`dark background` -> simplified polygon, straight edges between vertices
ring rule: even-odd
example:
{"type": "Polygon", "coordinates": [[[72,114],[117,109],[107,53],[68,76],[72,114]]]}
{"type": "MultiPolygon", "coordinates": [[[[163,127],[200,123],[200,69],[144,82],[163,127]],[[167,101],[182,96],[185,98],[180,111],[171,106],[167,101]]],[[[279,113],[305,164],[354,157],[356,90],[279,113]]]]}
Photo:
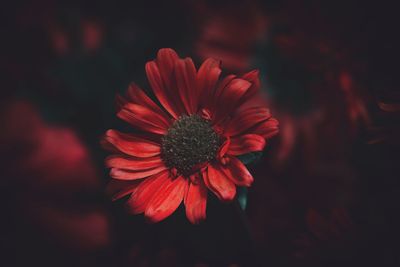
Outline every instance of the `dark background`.
{"type": "Polygon", "coordinates": [[[293,0],[271,1],[120,1],[114,2],[37,0],[3,4],[0,12],[3,20],[1,33],[0,168],[1,180],[0,209],[0,266],[324,266],[400,266],[399,227],[400,184],[399,179],[400,96],[398,75],[399,67],[398,10],[394,1],[299,1],[293,0]],[[198,66],[207,57],[220,58],[225,74],[242,73],[257,68],[272,112],[280,122],[280,134],[269,142],[263,157],[249,167],[255,178],[255,184],[249,189],[247,207],[244,212],[237,203],[222,204],[211,196],[207,208],[207,221],[194,227],[186,220],[182,207],[169,218],[155,226],[147,224],[141,215],[133,216],[126,213],[123,200],[112,203],[104,190],[109,177],[103,163],[106,154],[98,142],[106,129],[113,128],[129,131],[129,127],[115,118],[114,98],[117,93],[124,93],[131,80],[148,89],[143,66],[163,47],[172,47],[182,56],[192,57],[198,66]]]}

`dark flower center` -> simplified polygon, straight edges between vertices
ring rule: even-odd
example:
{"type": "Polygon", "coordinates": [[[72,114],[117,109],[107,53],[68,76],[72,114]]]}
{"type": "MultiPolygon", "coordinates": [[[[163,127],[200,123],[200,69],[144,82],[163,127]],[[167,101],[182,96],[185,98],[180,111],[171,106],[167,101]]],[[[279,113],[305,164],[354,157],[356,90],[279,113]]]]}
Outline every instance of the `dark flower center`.
{"type": "Polygon", "coordinates": [[[166,165],[171,168],[174,167],[177,169],[178,173],[186,176],[191,174],[196,165],[209,161],[215,158],[218,149],[220,145],[220,140],[219,136],[211,126],[209,122],[198,115],[191,115],[189,116],[183,115],[171,125],[167,133],[162,140],[162,157],[166,165]]]}

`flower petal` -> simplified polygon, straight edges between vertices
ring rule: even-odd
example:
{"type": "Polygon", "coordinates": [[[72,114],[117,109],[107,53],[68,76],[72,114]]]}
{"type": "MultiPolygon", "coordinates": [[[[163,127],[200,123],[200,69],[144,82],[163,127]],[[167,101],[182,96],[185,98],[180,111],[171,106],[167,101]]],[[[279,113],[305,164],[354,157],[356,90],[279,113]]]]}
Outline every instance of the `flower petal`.
{"type": "Polygon", "coordinates": [[[200,67],[197,74],[197,85],[199,93],[199,103],[201,107],[208,107],[208,103],[214,91],[220,75],[221,71],[220,64],[221,66],[221,61],[210,58],[207,58],[200,67]]]}
{"type": "Polygon", "coordinates": [[[157,167],[163,166],[164,164],[162,160],[159,156],[148,158],[138,158],[121,155],[112,155],[108,157],[107,157],[105,161],[105,163],[106,167],[111,168],[117,168],[136,171],[137,170],[144,170],[157,167]]]}
{"type": "Polygon", "coordinates": [[[227,152],[229,155],[241,155],[252,152],[261,151],[264,149],[266,143],[265,138],[259,135],[255,134],[245,134],[247,135],[236,136],[238,137],[231,138],[231,142],[229,146],[229,148],[227,152]]]}
{"type": "Polygon", "coordinates": [[[252,84],[245,96],[246,99],[248,99],[254,96],[258,91],[260,87],[259,72],[258,70],[254,70],[244,74],[241,78],[246,80],[250,82],[252,84]]]}
{"type": "Polygon", "coordinates": [[[206,212],[207,194],[207,190],[204,184],[199,182],[200,183],[195,183],[191,182],[189,185],[188,191],[184,200],[186,211],[186,215],[190,222],[194,224],[198,224],[198,223],[206,218],[206,212]]]}
{"type": "Polygon", "coordinates": [[[124,120],[134,126],[146,131],[153,133],[162,135],[166,133],[170,123],[166,118],[143,106],[131,103],[126,103],[117,114],[120,119],[124,120]]]}
{"type": "Polygon", "coordinates": [[[181,59],[175,62],[175,76],[180,97],[183,104],[188,115],[189,114],[193,114],[197,112],[198,107],[197,103],[198,99],[198,93],[196,83],[196,70],[192,60],[189,57],[183,60],[181,59]]]}
{"type": "Polygon", "coordinates": [[[168,115],[152,100],[147,96],[143,90],[134,83],[131,83],[128,89],[127,95],[129,100],[134,103],[137,104],[142,105],[146,107],[156,113],[160,115],[164,118],[169,119],[168,115]]]}
{"type": "Polygon", "coordinates": [[[275,135],[279,132],[279,127],[278,129],[279,122],[274,118],[270,118],[270,119],[256,125],[255,127],[251,128],[251,132],[255,134],[257,134],[265,138],[266,139],[270,138],[275,135]]]}
{"type": "Polygon", "coordinates": [[[118,131],[114,130],[108,130],[103,140],[108,144],[112,145],[116,150],[132,156],[144,158],[149,157],[160,155],[161,151],[160,145],[152,141],[130,134],[122,133],[118,131]]]}
{"type": "Polygon", "coordinates": [[[226,139],[220,147],[217,152],[217,159],[220,160],[223,158],[228,151],[230,146],[230,143],[231,141],[229,137],[226,138],[226,139]]]}
{"type": "Polygon", "coordinates": [[[241,105],[241,98],[244,96],[251,85],[251,83],[243,79],[237,78],[232,80],[223,88],[221,92],[215,92],[219,95],[216,100],[217,100],[216,104],[213,108],[212,112],[215,113],[215,117],[213,117],[213,123],[217,124],[222,121],[228,116],[237,108],[241,105]]]}
{"type": "Polygon", "coordinates": [[[179,206],[182,201],[185,194],[187,190],[188,180],[181,176],[174,179],[169,178],[159,189],[149,203],[145,210],[145,215],[152,223],[158,222],[164,219],[173,213],[179,206]]]}
{"type": "Polygon", "coordinates": [[[154,197],[156,193],[169,178],[169,171],[164,171],[152,176],[142,181],[131,196],[127,202],[127,205],[130,212],[136,214],[144,212],[150,200],[154,197]]]}
{"type": "Polygon", "coordinates": [[[156,62],[158,67],[159,68],[161,77],[167,87],[167,88],[171,88],[174,83],[173,70],[174,72],[175,62],[180,59],[179,58],[177,54],[173,49],[169,48],[163,48],[158,51],[157,56],[156,62]]]}
{"type": "Polygon", "coordinates": [[[237,113],[227,125],[225,129],[224,134],[230,136],[234,136],[242,133],[259,123],[269,119],[271,115],[268,109],[260,107],[251,107],[237,113]]]}
{"type": "Polygon", "coordinates": [[[212,99],[213,103],[212,107],[214,108],[218,107],[218,105],[217,100],[225,89],[225,88],[232,80],[236,78],[236,76],[234,75],[228,75],[221,81],[219,83],[217,87],[214,92],[214,95],[211,96],[211,101],[212,99]]]}
{"type": "Polygon", "coordinates": [[[179,117],[179,114],[171,101],[168,96],[167,91],[164,84],[163,83],[160,72],[156,63],[156,62],[152,61],[146,63],[145,68],[148,79],[148,80],[153,91],[160,102],[163,106],[175,119],[179,117]]]}
{"type": "Polygon", "coordinates": [[[122,180],[132,180],[145,178],[152,175],[159,173],[162,171],[167,169],[166,165],[162,165],[157,167],[149,169],[133,171],[134,170],[127,170],[116,168],[112,168],[110,171],[110,176],[115,179],[122,180]]]}
{"type": "Polygon", "coordinates": [[[248,187],[252,184],[254,179],[248,170],[245,166],[240,160],[235,157],[230,157],[229,164],[225,165],[227,166],[222,166],[222,169],[226,176],[237,185],[240,186],[244,186],[248,187]]]}
{"type": "Polygon", "coordinates": [[[175,63],[179,58],[175,51],[171,49],[165,48],[167,49],[160,49],[157,55],[157,60],[146,63],[146,73],[150,84],[156,96],[165,109],[176,119],[182,114],[185,110],[179,96],[178,92],[176,88],[176,80],[174,74],[175,63]]]}
{"type": "Polygon", "coordinates": [[[211,163],[208,167],[207,172],[204,172],[204,178],[203,176],[204,181],[207,186],[220,200],[225,201],[229,201],[233,200],[236,194],[236,189],[235,185],[225,174],[218,166],[212,166],[211,163]]]}
{"type": "Polygon", "coordinates": [[[135,190],[139,185],[141,181],[139,180],[123,181],[114,179],[110,179],[112,180],[107,184],[106,191],[107,194],[112,196],[112,200],[114,201],[134,192],[135,190]]]}

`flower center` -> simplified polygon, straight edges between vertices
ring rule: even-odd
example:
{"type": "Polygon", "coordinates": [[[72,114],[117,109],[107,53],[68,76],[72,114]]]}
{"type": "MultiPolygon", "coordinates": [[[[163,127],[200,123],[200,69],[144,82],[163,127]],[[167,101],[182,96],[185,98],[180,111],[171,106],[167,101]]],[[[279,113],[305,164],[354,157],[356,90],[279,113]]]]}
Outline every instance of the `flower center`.
{"type": "Polygon", "coordinates": [[[171,125],[167,133],[162,140],[162,157],[167,167],[171,168],[175,167],[179,174],[186,176],[191,174],[195,166],[199,164],[213,160],[215,157],[220,144],[220,139],[218,135],[211,126],[209,122],[198,115],[183,115],[171,125]]]}

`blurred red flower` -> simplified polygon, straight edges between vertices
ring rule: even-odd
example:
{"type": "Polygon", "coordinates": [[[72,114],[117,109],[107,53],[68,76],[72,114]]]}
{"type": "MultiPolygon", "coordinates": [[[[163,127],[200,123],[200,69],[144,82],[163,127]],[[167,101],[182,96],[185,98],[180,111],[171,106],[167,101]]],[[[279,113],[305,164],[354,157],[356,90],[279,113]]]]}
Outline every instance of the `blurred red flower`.
{"type": "Polygon", "coordinates": [[[114,194],[114,200],[130,194],[128,205],[133,214],[142,213],[153,223],[163,220],[175,211],[183,200],[186,208],[186,216],[193,223],[197,223],[206,217],[207,188],[223,201],[232,201],[236,194],[236,186],[251,186],[253,178],[244,165],[236,156],[263,150],[267,139],[278,133],[278,121],[272,117],[268,109],[256,103],[259,86],[258,71],[252,71],[240,77],[230,75],[219,81],[221,70],[219,61],[210,58],[205,61],[197,71],[190,58],[180,59],[173,49],[161,49],[158,53],[157,59],[146,64],[146,72],[151,86],[162,107],[156,104],[139,88],[133,83],[128,90],[128,99],[118,98],[119,108],[117,116],[141,130],[143,134],[127,134],[112,130],[107,131],[104,140],[105,147],[116,153],[106,159],[106,165],[111,168],[110,174],[113,179],[109,187],[114,194]]]}
{"type": "Polygon", "coordinates": [[[229,5],[224,5],[220,10],[217,3],[204,3],[200,1],[195,4],[197,14],[199,18],[199,32],[195,42],[195,53],[202,59],[213,57],[222,59],[224,68],[230,71],[236,71],[241,72],[249,68],[253,60],[256,45],[265,38],[265,34],[268,29],[268,22],[266,17],[257,3],[253,1],[229,2],[229,5]]]}
{"type": "Polygon", "coordinates": [[[333,252],[335,258],[344,257],[351,251],[351,248],[357,237],[357,233],[356,226],[349,213],[346,208],[333,208],[328,217],[322,215],[314,209],[309,209],[306,214],[305,219],[307,228],[307,232],[301,235],[295,242],[296,251],[294,256],[298,258],[318,260],[323,255],[330,252],[333,252]]]}
{"type": "Polygon", "coordinates": [[[384,90],[386,91],[381,93],[380,99],[378,99],[376,104],[377,108],[375,112],[375,116],[380,119],[375,119],[371,125],[369,129],[369,137],[368,144],[389,144],[395,146],[399,146],[400,142],[398,137],[400,134],[400,128],[399,124],[400,116],[400,93],[394,89],[384,90]]]}
{"type": "Polygon", "coordinates": [[[3,155],[9,155],[3,160],[1,169],[2,183],[6,191],[15,192],[9,204],[18,214],[18,224],[29,225],[28,229],[20,225],[17,236],[21,233],[24,243],[27,235],[34,233],[38,234],[44,240],[36,240],[37,248],[47,242],[61,250],[71,252],[85,252],[89,253],[108,247],[111,241],[110,230],[110,221],[106,210],[99,200],[102,193],[100,178],[87,149],[72,129],[58,126],[50,126],[43,120],[35,107],[27,101],[12,101],[6,105],[0,113],[0,120],[3,124],[3,130],[0,136],[1,151],[3,155]]]}

